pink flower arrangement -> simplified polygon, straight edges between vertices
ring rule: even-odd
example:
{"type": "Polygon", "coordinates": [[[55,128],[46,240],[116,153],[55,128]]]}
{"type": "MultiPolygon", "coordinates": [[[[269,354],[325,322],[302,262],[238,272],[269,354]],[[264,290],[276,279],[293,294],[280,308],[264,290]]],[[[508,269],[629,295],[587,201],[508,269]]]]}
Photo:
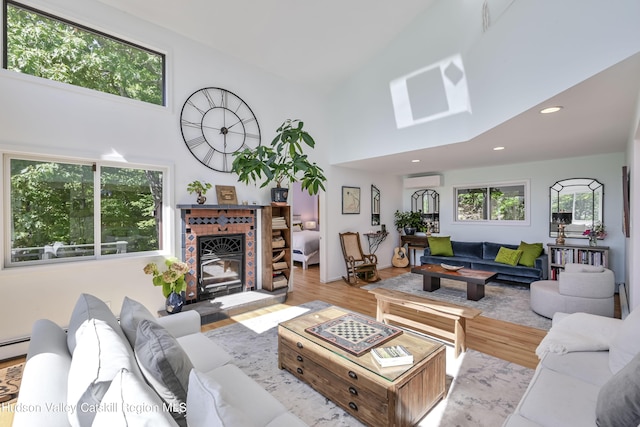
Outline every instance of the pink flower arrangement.
{"type": "Polygon", "coordinates": [[[601,239],[605,237],[606,237],[607,234],[605,230],[605,226],[600,222],[598,222],[594,224],[592,228],[587,228],[583,233],[583,235],[588,236],[591,238],[594,236],[601,239]]]}

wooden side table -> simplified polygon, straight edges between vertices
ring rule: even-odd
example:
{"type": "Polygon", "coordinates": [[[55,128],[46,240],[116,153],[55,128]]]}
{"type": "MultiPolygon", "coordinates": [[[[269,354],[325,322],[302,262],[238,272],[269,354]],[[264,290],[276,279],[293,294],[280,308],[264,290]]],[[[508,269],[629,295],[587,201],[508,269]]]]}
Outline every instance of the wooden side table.
{"type": "Polygon", "coordinates": [[[428,240],[427,236],[407,235],[401,235],[402,246],[407,245],[409,251],[413,250],[413,263],[410,262],[411,265],[420,265],[416,256],[416,250],[424,251],[424,249],[428,247],[428,240]]]}

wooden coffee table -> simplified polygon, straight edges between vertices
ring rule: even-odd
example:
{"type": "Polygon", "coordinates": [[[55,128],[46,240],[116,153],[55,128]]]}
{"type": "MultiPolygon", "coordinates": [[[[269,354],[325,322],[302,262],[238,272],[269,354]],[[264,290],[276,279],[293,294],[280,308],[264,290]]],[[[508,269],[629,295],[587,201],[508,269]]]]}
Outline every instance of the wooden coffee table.
{"type": "Polygon", "coordinates": [[[413,365],[383,368],[379,367],[369,352],[356,356],[325,340],[306,332],[305,329],[347,314],[347,310],[336,307],[325,309],[281,323],[278,328],[278,362],[280,369],[285,369],[368,426],[414,426],[445,395],[445,348],[443,344],[406,331],[381,345],[402,345],[414,355],[413,365]]]}
{"type": "Polygon", "coordinates": [[[448,270],[439,265],[431,264],[424,264],[412,268],[410,272],[423,275],[423,290],[429,292],[435,291],[440,288],[440,279],[445,278],[455,280],[463,281],[467,283],[467,300],[478,301],[484,297],[484,286],[498,274],[493,272],[465,268],[455,271],[448,270]]]}

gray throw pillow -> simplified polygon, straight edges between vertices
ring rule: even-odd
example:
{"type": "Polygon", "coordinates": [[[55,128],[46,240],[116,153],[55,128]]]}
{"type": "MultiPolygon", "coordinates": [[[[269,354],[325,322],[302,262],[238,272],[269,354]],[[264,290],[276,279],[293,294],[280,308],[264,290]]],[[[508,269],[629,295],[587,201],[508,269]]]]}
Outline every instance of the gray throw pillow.
{"type": "Polygon", "coordinates": [[[132,348],[135,346],[136,335],[138,326],[141,320],[145,320],[156,321],[155,317],[148,310],[145,306],[138,302],[127,297],[125,297],[120,312],[120,325],[132,348]]]}
{"type": "Polygon", "coordinates": [[[136,335],[135,354],[139,367],[147,381],[166,404],[174,419],[181,425],[186,425],[185,417],[186,413],[187,392],[190,372],[193,368],[192,362],[174,337],[165,329],[156,322],[144,319],[139,323],[136,335]]]}
{"type": "Polygon", "coordinates": [[[640,354],[637,354],[632,360],[601,387],[598,395],[596,407],[596,424],[600,427],[621,427],[630,426],[634,427],[640,425],[640,354]]]}
{"type": "Polygon", "coordinates": [[[93,319],[101,320],[105,322],[120,336],[126,340],[124,333],[122,331],[118,321],[113,313],[103,301],[92,295],[83,293],[79,297],[73,310],[69,323],[67,339],[67,345],[72,356],[76,346],[76,333],[78,329],[86,320],[93,319]]]}

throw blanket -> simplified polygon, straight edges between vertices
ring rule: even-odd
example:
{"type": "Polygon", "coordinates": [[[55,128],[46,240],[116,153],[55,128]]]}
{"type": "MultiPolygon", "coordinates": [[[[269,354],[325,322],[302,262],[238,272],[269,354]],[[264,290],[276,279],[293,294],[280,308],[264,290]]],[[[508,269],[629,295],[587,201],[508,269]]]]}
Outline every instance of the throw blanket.
{"type": "Polygon", "coordinates": [[[548,353],[563,354],[571,352],[588,351],[604,351],[609,349],[609,345],[616,333],[622,322],[620,319],[615,319],[584,313],[573,313],[554,323],[552,327],[536,349],[536,355],[541,359],[548,353]]]}

